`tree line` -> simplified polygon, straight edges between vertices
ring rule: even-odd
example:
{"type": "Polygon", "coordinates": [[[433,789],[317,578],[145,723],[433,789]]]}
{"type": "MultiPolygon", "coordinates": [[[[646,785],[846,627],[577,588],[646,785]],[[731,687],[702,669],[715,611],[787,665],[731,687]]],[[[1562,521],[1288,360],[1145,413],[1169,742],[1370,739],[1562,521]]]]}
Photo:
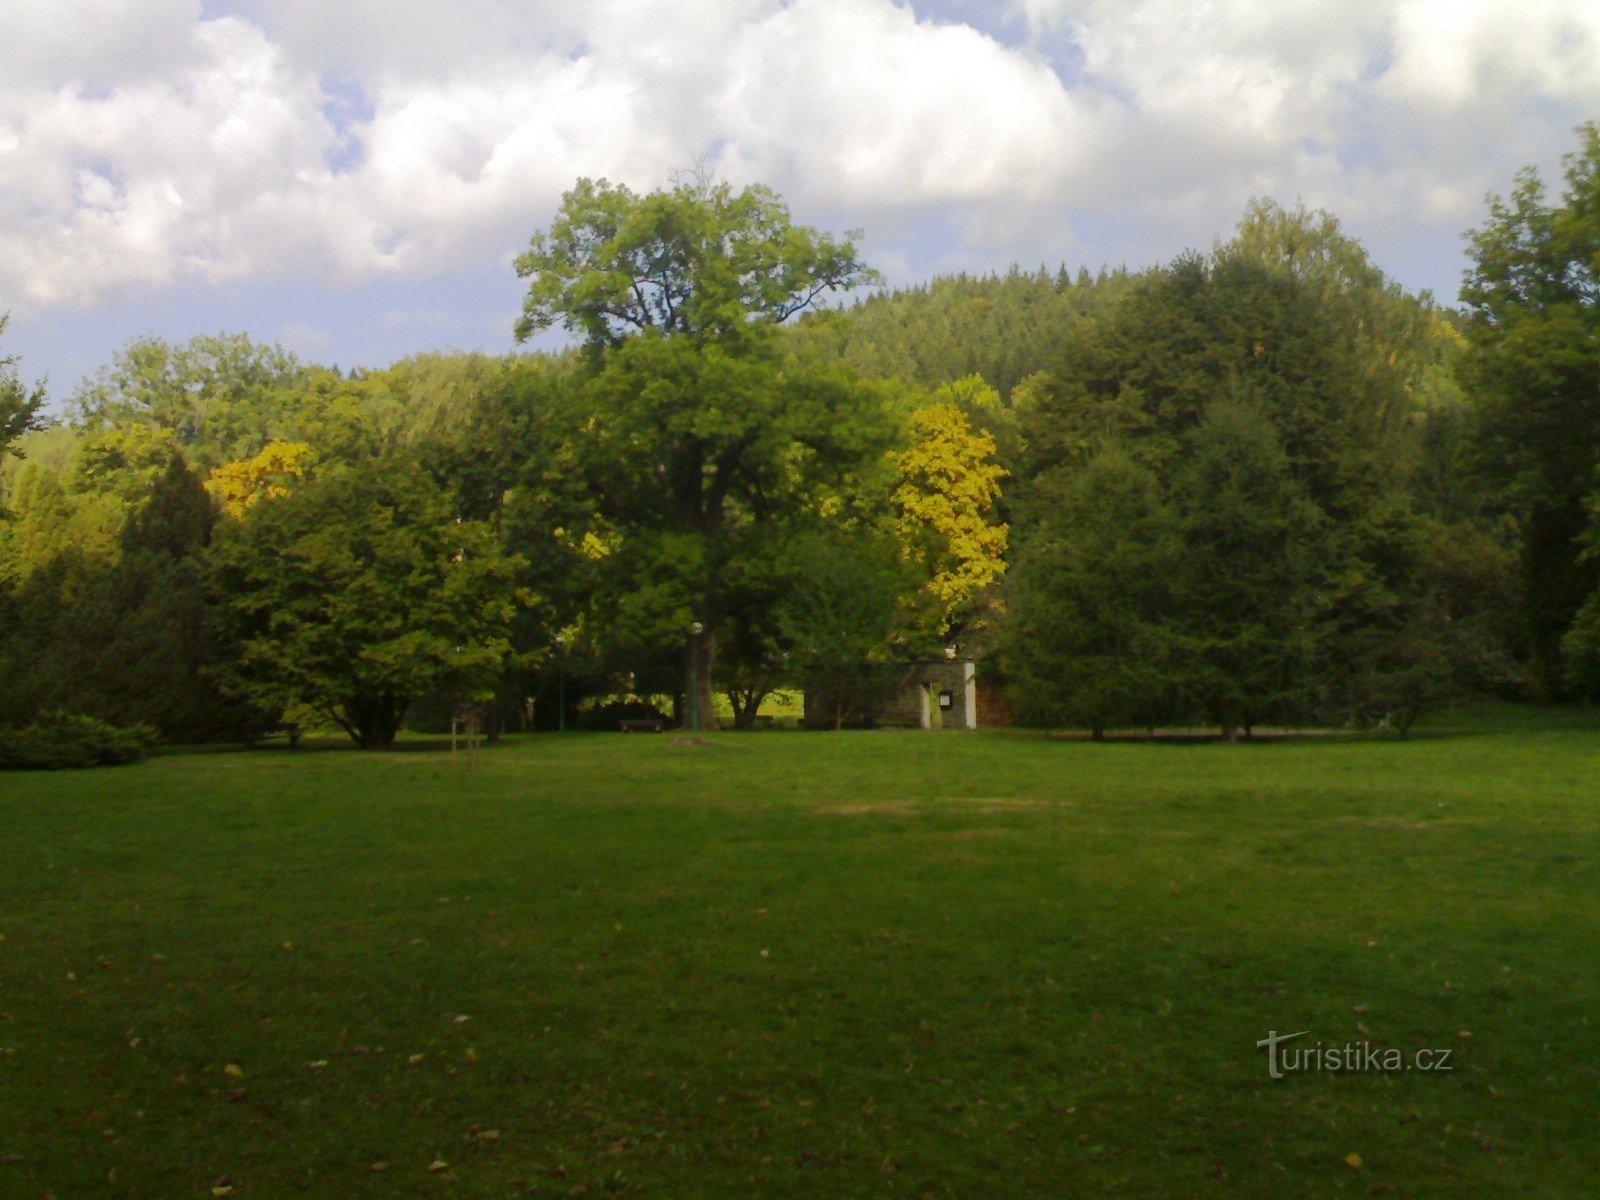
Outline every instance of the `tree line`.
{"type": "Polygon", "coordinates": [[[671,696],[678,720],[709,727],[719,691],[745,725],[774,689],[809,686],[837,698],[836,718],[866,704],[892,664],[962,652],[1007,684],[1020,720],[1090,730],[1207,721],[1231,736],[1268,722],[1387,722],[1402,730],[1427,706],[1474,688],[1536,698],[1591,697],[1600,682],[1600,317],[1600,132],[1586,125],[1556,198],[1528,171],[1474,233],[1462,308],[1446,308],[1390,282],[1331,215],[1254,201],[1229,241],[1147,271],[1018,270],[886,292],[846,236],[796,226],[778,195],[693,176],[652,194],[581,180],[515,266],[528,285],[518,337],[563,325],[574,346],[556,355],[422,354],[384,369],[343,372],[234,335],[138,340],[72,393],[64,420],[47,426],[14,358],[0,359],[0,724],[25,725],[50,712],[154,726],[173,742],[231,738],[307,712],[375,748],[470,701],[506,724],[558,722],[585,695],[671,696]],[[820,307],[829,294],[872,290],[850,307],[820,307]]]}

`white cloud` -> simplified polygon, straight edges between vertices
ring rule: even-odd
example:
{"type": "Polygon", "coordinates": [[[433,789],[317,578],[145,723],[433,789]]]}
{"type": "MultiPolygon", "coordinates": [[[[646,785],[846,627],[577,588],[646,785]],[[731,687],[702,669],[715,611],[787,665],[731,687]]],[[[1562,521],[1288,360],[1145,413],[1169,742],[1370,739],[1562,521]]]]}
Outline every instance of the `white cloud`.
{"type": "Polygon", "coordinates": [[[550,0],[347,0],[232,0],[229,16],[205,18],[198,0],[60,0],[23,6],[0,43],[0,304],[45,308],[201,283],[285,277],[342,282],[419,277],[502,258],[548,219],[560,194],[578,175],[600,175],[649,189],[703,152],[725,178],[771,183],[803,209],[867,225],[890,261],[913,261],[893,231],[943,216],[958,255],[1038,258],[1072,242],[1075,219],[1115,219],[1138,245],[1178,250],[1228,228],[1250,194],[1299,195],[1373,229],[1468,222],[1484,189],[1504,186],[1522,161],[1548,163],[1570,143],[1570,125],[1600,109],[1600,10],[1557,0],[1314,0],[1268,5],[1255,0],[1015,0],[1033,40],[1009,46],[967,24],[928,21],[891,0],[550,0]]]}
{"type": "Polygon", "coordinates": [[[137,286],[162,286],[184,276],[230,279],[271,267],[285,249],[281,209],[324,172],[323,155],[336,141],[336,133],[320,113],[320,94],[312,81],[288,70],[279,52],[256,29],[234,18],[191,24],[175,33],[170,61],[141,75],[130,67],[110,89],[92,88],[78,77],[57,85],[6,86],[0,113],[0,258],[0,290],[40,305],[60,304],[137,286]]]}

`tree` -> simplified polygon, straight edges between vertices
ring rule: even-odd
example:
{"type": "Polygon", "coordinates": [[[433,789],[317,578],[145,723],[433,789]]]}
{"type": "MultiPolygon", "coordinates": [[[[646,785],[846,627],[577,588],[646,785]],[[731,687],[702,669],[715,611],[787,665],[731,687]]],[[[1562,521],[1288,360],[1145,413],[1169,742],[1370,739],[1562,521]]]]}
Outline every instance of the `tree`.
{"type": "Polygon", "coordinates": [[[1154,723],[1173,714],[1176,688],[1173,642],[1175,576],[1180,563],[1178,532],[1155,475],[1113,445],[1102,449],[1081,469],[1056,477],[1036,502],[1039,514],[1008,581],[1007,621],[1002,642],[1016,712],[1027,724],[1087,726],[1097,741],[1114,725],[1154,723]]]}
{"type": "Polygon", "coordinates": [[[1204,420],[1187,436],[1183,464],[1175,473],[1173,488],[1183,544],[1183,562],[1177,598],[1182,611],[1179,653],[1185,663],[1183,687],[1229,738],[1267,718],[1304,712],[1313,693],[1317,646],[1315,597],[1327,571],[1326,519],[1289,470],[1289,459],[1271,422],[1253,404],[1220,402],[1209,407],[1204,420]]]}
{"type": "MultiPolygon", "coordinates": [[[[30,390],[22,383],[17,370],[18,359],[12,355],[0,355],[0,456],[18,453],[15,443],[24,433],[40,427],[40,413],[46,398],[44,386],[42,382],[30,390]]],[[[0,314],[0,334],[3,334],[9,321],[9,314],[0,314]]]]}
{"type": "Polygon", "coordinates": [[[790,561],[795,581],[777,607],[779,642],[797,678],[824,702],[836,730],[886,683],[886,666],[891,660],[897,601],[906,587],[906,571],[893,541],[869,530],[807,537],[791,547],[790,561]]]}
{"type": "Polygon", "coordinates": [[[1019,389],[1020,422],[1026,446],[1017,511],[1042,522],[1056,489],[1109,446],[1155,476],[1180,538],[1166,668],[1191,709],[1208,712],[1229,734],[1267,717],[1295,717],[1337,690],[1349,701],[1357,692],[1343,668],[1359,656],[1365,664],[1361,706],[1420,677],[1412,657],[1429,602],[1400,546],[1416,543],[1418,516],[1406,500],[1416,453],[1417,396],[1439,354],[1430,305],[1391,286],[1330,216],[1256,202],[1234,238],[1207,256],[1189,255],[1132,283],[1118,303],[1078,322],[1057,370],[1019,389]],[[1375,613],[1389,634],[1381,645],[1367,636],[1375,613]]]}
{"type": "Polygon", "coordinates": [[[206,488],[218,501],[227,515],[236,520],[243,519],[253,506],[263,500],[283,497],[288,494],[290,481],[302,478],[315,455],[309,443],[273,441],[249,458],[222,464],[215,468],[206,482],[206,488]]]}
{"type": "Polygon", "coordinates": [[[1501,464],[1500,481],[1512,499],[1523,528],[1524,586],[1535,672],[1547,692],[1562,687],[1562,638],[1600,583],[1600,559],[1581,552],[1594,518],[1587,500],[1596,487],[1600,458],[1600,122],[1579,128],[1580,148],[1565,159],[1565,189],[1558,203],[1547,199],[1545,186],[1532,168],[1520,172],[1510,197],[1492,199],[1488,221],[1469,236],[1472,259],[1461,294],[1471,313],[1466,332],[1476,352],[1463,364],[1466,385],[1481,405],[1488,458],[1501,464]]]}
{"type": "Polygon", "coordinates": [[[0,675],[11,683],[0,700],[0,714],[24,723],[52,710],[84,714],[118,725],[149,724],[167,740],[189,742],[237,738],[255,717],[248,706],[221,695],[210,674],[224,656],[205,593],[201,560],[216,519],[216,511],[194,472],[175,455],[123,524],[112,555],[101,557],[72,544],[63,545],[17,587],[15,623],[0,634],[0,675]]]}
{"type": "Polygon", "coordinates": [[[877,395],[840,370],[817,367],[788,356],[774,328],[830,290],[853,287],[875,278],[857,259],[852,234],[842,240],[792,223],[786,207],[766,188],[733,189],[698,177],[641,197],[624,187],[584,180],[567,193],[553,225],[517,261],[518,275],[530,280],[518,339],[560,322],[583,338],[592,364],[568,426],[571,465],[584,482],[604,541],[619,548],[595,561],[629,637],[657,647],[684,646],[685,689],[703,727],[709,727],[717,635],[737,599],[739,562],[787,516],[811,509],[819,488],[883,452],[888,436],[877,395]]]}
{"type": "Polygon", "coordinates": [[[82,383],[67,403],[77,424],[94,431],[137,424],[171,431],[193,460],[203,465],[251,455],[275,437],[281,437],[299,402],[307,373],[294,356],[276,345],[257,345],[244,334],[200,335],[177,347],[159,338],[138,338],[120,352],[113,363],[82,383]]]}
{"type": "Polygon", "coordinates": [[[916,441],[898,457],[899,480],[892,498],[903,551],[929,578],[920,593],[931,612],[926,631],[940,645],[982,622],[982,598],[1005,573],[1009,528],[993,518],[1006,470],[994,461],[995,440],[974,428],[961,402],[999,409],[999,396],[975,377],[941,388],[927,405],[911,415],[916,441]]]}
{"type": "Polygon", "coordinates": [[[265,709],[281,711],[290,704],[306,704],[338,725],[363,749],[392,745],[410,701],[449,680],[464,694],[477,694],[493,683],[510,651],[509,629],[516,605],[516,561],[501,553],[492,530],[481,522],[458,520],[444,491],[411,460],[392,457],[329,467],[279,497],[261,501],[241,522],[224,527],[213,550],[213,586],[224,609],[228,630],[242,647],[240,658],[228,673],[229,686],[265,709]]]}
{"type": "Polygon", "coordinates": [[[823,293],[873,282],[877,275],[857,261],[854,231],[842,240],[792,223],[788,209],[771,190],[757,186],[736,193],[698,173],[672,188],[640,196],[623,186],[583,178],[564,197],[555,222],[516,261],[517,275],[530,281],[522,315],[515,328],[519,342],[559,321],[591,347],[616,347],[633,335],[648,332],[702,342],[735,340],[750,328],[778,324],[811,306],[823,293]]]}

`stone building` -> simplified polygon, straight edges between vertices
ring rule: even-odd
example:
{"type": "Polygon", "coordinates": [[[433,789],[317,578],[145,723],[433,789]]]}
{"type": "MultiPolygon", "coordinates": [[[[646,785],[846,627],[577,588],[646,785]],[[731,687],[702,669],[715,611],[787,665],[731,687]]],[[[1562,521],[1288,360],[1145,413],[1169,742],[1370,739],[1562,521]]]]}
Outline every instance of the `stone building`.
{"type": "MultiPolygon", "coordinates": [[[[1010,723],[1010,710],[999,684],[991,679],[979,679],[973,659],[937,659],[898,665],[884,669],[889,678],[877,694],[853,705],[848,724],[929,729],[972,729],[1010,723]]],[[[810,728],[827,728],[832,726],[833,696],[808,689],[805,696],[805,725],[810,728]]]]}

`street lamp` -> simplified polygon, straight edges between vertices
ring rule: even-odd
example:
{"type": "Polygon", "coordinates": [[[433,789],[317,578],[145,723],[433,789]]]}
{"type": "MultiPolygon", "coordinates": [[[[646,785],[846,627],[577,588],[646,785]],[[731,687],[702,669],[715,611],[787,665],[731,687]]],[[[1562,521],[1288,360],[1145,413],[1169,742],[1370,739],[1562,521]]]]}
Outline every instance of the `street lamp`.
{"type": "Polygon", "coordinates": [[[565,733],[565,656],[566,640],[564,635],[557,635],[555,641],[558,648],[558,732],[565,733]]]}
{"type": "Polygon", "coordinates": [[[690,690],[689,701],[692,731],[699,733],[698,686],[698,638],[704,629],[703,624],[697,620],[690,623],[688,630],[691,639],[689,647],[690,657],[690,690]]]}

